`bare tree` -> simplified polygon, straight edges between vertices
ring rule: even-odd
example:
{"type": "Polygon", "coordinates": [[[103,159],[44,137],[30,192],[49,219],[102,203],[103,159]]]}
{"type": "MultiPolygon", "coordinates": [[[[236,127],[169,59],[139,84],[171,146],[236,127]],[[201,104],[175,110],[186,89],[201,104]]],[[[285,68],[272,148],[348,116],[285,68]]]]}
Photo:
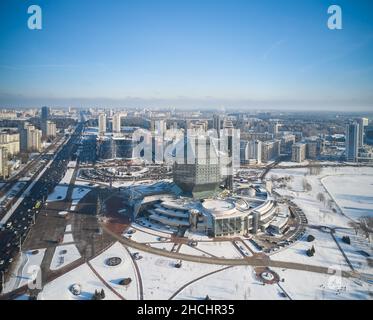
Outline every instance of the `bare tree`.
{"type": "Polygon", "coordinates": [[[331,199],[330,198],[327,202],[327,205],[329,209],[333,209],[334,201],[331,199]]]}
{"type": "Polygon", "coordinates": [[[323,193],[318,193],[317,196],[317,200],[319,200],[321,202],[325,202],[325,197],[323,193]]]}

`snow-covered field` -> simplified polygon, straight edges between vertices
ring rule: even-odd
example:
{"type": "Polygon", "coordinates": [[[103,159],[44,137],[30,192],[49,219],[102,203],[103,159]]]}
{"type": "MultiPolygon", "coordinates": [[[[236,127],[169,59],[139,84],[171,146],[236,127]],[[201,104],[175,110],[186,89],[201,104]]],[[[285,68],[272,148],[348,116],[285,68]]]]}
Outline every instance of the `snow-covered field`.
{"type": "MultiPolygon", "coordinates": [[[[373,168],[367,167],[343,167],[337,168],[333,168],[323,168],[319,175],[308,175],[308,168],[299,168],[277,169],[271,170],[267,177],[291,177],[291,181],[287,182],[286,188],[279,188],[276,182],[273,188],[280,194],[292,198],[295,203],[303,210],[307,217],[310,224],[321,225],[326,225],[332,227],[348,227],[349,220],[337,211],[337,213],[333,212],[333,208],[338,209],[333,202],[333,198],[329,196],[321,180],[326,177],[335,179],[346,176],[352,177],[352,183],[355,187],[346,186],[344,183],[340,188],[344,188],[353,195],[352,199],[358,199],[360,193],[363,199],[368,200],[368,202],[347,205],[348,207],[353,206],[359,206],[372,207],[372,202],[366,194],[370,190],[373,195],[372,185],[367,186],[368,180],[367,175],[373,175],[373,168]],[[313,190],[307,191],[303,190],[303,181],[307,181],[313,190]],[[317,198],[318,194],[323,194],[325,198],[325,202],[320,202],[317,198]],[[363,182],[359,186],[359,180],[363,182]],[[329,204],[333,205],[330,208],[329,204]]],[[[336,184],[331,182],[331,187],[336,184]]]]}
{"type": "Polygon", "coordinates": [[[371,258],[373,255],[373,251],[372,244],[371,246],[367,240],[360,235],[358,237],[353,230],[347,229],[349,230],[337,230],[335,234],[337,240],[340,245],[347,256],[350,262],[353,266],[355,270],[365,273],[373,273],[373,269],[369,268],[368,261],[366,255],[367,253],[371,258]],[[343,236],[349,236],[351,243],[350,245],[343,242],[342,239],[343,236]]]}
{"type": "Polygon", "coordinates": [[[307,228],[307,231],[303,239],[297,242],[293,245],[278,253],[271,255],[271,259],[275,260],[300,263],[304,264],[328,267],[339,266],[343,270],[350,271],[349,267],[342,254],[339,250],[335,242],[330,234],[317,230],[307,228]],[[309,258],[306,254],[306,250],[310,249],[313,245],[315,249],[315,255],[309,258]],[[307,242],[305,238],[310,234],[316,238],[313,242],[307,242]]]}
{"type": "Polygon", "coordinates": [[[213,271],[217,270],[222,267],[220,266],[195,263],[191,262],[183,261],[181,269],[175,267],[176,260],[171,259],[135,250],[130,249],[131,252],[139,252],[143,259],[136,261],[140,270],[143,285],[144,295],[144,299],[148,300],[159,299],[168,299],[179,289],[184,285],[195,278],[196,278],[213,271]]]}
{"type": "Polygon", "coordinates": [[[131,257],[123,245],[118,242],[114,244],[102,254],[90,261],[92,266],[100,275],[112,288],[126,299],[130,300],[134,300],[139,299],[139,293],[138,282],[136,273],[134,265],[131,257]],[[109,266],[104,263],[109,257],[118,257],[122,259],[122,263],[117,266],[109,266]],[[120,285],[119,282],[126,278],[131,278],[132,282],[127,286],[120,285]]]}
{"type": "Polygon", "coordinates": [[[227,241],[221,242],[222,241],[217,242],[213,242],[212,241],[208,242],[199,242],[197,248],[211,255],[211,256],[228,258],[229,259],[242,258],[242,256],[234,246],[231,242],[227,241]]]}
{"type": "Polygon", "coordinates": [[[105,295],[105,300],[119,300],[119,298],[105,286],[105,285],[94,273],[86,263],[67,273],[45,285],[43,291],[38,295],[38,300],[90,300],[96,290],[104,289],[105,295]],[[75,284],[80,284],[82,289],[80,296],[74,296],[70,291],[70,287],[75,284]]]}
{"type": "Polygon", "coordinates": [[[322,181],[327,189],[338,204],[344,214],[355,220],[362,216],[373,216],[373,175],[363,174],[365,175],[351,175],[329,176],[322,179],[322,181]]]}
{"type": "Polygon", "coordinates": [[[187,245],[182,245],[179,251],[179,253],[190,255],[199,256],[209,256],[209,255],[197,249],[187,245]]]}
{"type": "MultiPolygon", "coordinates": [[[[256,279],[253,269],[248,266],[235,266],[208,276],[189,285],[174,298],[176,300],[203,300],[208,295],[213,300],[264,300],[285,299],[280,296],[281,289],[276,285],[264,285],[256,279]]],[[[225,267],[221,265],[218,269],[222,269],[225,267]]]]}
{"type": "Polygon", "coordinates": [[[329,275],[303,271],[273,268],[273,270],[278,273],[281,279],[285,279],[285,281],[280,283],[281,287],[287,292],[291,299],[298,300],[348,300],[366,300],[372,298],[368,295],[371,290],[369,285],[363,282],[354,279],[337,277],[339,275],[329,275]]]}

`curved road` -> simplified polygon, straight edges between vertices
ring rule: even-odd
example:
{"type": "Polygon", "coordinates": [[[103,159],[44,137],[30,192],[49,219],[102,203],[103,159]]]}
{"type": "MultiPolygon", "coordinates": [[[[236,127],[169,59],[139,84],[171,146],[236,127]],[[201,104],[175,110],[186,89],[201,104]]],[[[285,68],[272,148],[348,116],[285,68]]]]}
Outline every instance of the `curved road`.
{"type": "MultiPolygon", "coordinates": [[[[129,247],[149,253],[173,259],[202,263],[229,266],[248,265],[258,267],[269,267],[289,269],[312,272],[332,275],[331,270],[325,267],[309,265],[291,262],[279,261],[254,257],[248,257],[244,259],[229,259],[213,257],[194,256],[180,253],[178,252],[170,252],[156,248],[124,238],[109,229],[102,222],[101,224],[103,231],[107,233],[121,243],[129,247]]],[[[355,272],[342,271],[342,276],[348,278],[352,277],[355,278],[359,278],[363,275],[355,272]]]]}

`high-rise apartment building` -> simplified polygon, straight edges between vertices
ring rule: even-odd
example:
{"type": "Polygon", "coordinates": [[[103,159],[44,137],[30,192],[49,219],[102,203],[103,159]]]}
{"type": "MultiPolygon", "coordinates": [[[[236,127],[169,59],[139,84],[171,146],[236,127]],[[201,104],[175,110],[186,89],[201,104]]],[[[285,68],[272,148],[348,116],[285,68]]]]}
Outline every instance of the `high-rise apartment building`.
{"type": "Polygon", "coordinates": [[[351,122],[346,125],[346,160],[350,162],[357,162],[359,146],[360,137],[359,136],[359,124],[356,122],[351,122]]]}
{"type": "Polygon", "coordinates": [[[262,161],[265,162],[274,161],[278,159],[280,155],[280,151],[281,141],[279,140],[274,140],[272,141],[266,141],[262,143],[262,161]]]}
{"type": "Polygon", "coordinates": [[[6,148],[9,155],[13,156],[14,155],[19,153],[20,151],[20,134],[18,133],[13,133],[4,132],[0,133],[0,147],[6,148]]]}
{"type": "Polygon", "coordinates": [[[240,154],[241,162],[246,163],[251,163],[260,164],[262,161],[262,142],[258,140],[250,140],[248,141],[241,141],[241,147],[240,154]]]}
{"type": "Polygon", "coordinates": [[[54,122],[50,121],[46,121],[46,136],[49,137],[56,137],[57,127],[56,129],[56,124],[54,122]]]}
{"type": "Polygon", "coordinates": [[[101,113],[99,116],[98,121],[98,131],[99,135],[103,135],[105,134],[107,129],[106,128],[106,124],[107,118],[105,113],[101,113]]]}
{"type": "Polygon", "coordinates": [[[358,144],[359,148],[364,146],[364,130],[367,125],[368,127],[369,120],[366,118],[360,118],[356,120],[359,126],[359,130],[358,137],[359,135],[359,140],[358,144]]]}
{"type": "Polygon", "coordinates": [[[304,143],[297,143],[292,146],[292,161],[295,162],[301,163],[302,162],[306,159],[306,144],[304,143]]]}
{"type": "Polygon", "coordinates": [[[112,119],[112,124],[113,132],[116,133],[120,133],[121,131],[121,120],[122,116],[121,113],[115,113],[112,119]]]}
{"type": "Polygon", "coordinates": [[[6,148],[0,147],[0,177],[2,177],[4,179],[8,178],[9,176],[8,156],[8,153],[6,148]]]}

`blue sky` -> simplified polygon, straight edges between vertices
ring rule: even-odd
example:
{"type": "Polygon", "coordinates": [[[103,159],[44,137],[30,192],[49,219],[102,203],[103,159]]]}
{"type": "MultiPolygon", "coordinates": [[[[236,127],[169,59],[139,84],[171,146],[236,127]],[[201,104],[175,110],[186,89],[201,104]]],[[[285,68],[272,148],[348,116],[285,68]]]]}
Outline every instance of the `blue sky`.
{"type": "Polygon", "coordinates": [[[323,0],[124,0],[1,0],[0,5],[0,107],[36,105],[87,106],[191,107],[223,107],[331,109],[352,111],[373,109],[373,1],[353,0],[329,1],[323,0]],[[27,28],[27,7],[34,4],[40,5],[43,11],[43,31],[32,31],[27,28]],[[343,12],[343,30],[328,30],[327,25],[327,7],[332,4],[341,5],[343,12]]]}

